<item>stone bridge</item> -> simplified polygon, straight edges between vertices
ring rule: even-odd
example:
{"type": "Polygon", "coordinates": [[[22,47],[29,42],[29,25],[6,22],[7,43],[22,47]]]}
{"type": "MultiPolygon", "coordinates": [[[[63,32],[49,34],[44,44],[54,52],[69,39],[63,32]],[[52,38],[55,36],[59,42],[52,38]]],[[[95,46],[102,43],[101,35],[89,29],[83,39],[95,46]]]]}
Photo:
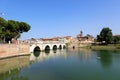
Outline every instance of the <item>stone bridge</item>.
{"type": "Polygon", "coordinates": [[[43,51],[47,50],[51,50],[54,49],[52,50],[60,49],[64,49],[66,46],[64,41],[63,40],[61,41],[62,40],[54,41],[47,41],[38,40],[34,41],[29,41],[30,47],[30,52],[34,52],[36,50],[43,51]]]}

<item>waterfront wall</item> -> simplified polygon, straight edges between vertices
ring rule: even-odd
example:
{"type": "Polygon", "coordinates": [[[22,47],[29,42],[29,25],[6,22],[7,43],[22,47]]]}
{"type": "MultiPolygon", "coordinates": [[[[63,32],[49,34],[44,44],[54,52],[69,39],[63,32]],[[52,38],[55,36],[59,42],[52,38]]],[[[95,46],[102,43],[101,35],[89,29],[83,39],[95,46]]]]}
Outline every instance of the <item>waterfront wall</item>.
{"type": "Polygon", "coordinates": [[[15,56],[24,55],[30,54],[29,50],[30,46],[29,45],[19,44],[0,44],[0,59],[3,58],[15,56]]]}
{"type": "Polygon", "coordinates": [[[77,43],[69,43],[71,44],[67,45],[67,48],[79,48],[90,47],[91,45],[91,43],[79,43],[75,42],[77,43]]]}
{"type": "Polygon", "coordinates": [[[78,46],[80,48],[85,47],[89,47],[93,44],[91,43],[79,43],[78,46]]]}

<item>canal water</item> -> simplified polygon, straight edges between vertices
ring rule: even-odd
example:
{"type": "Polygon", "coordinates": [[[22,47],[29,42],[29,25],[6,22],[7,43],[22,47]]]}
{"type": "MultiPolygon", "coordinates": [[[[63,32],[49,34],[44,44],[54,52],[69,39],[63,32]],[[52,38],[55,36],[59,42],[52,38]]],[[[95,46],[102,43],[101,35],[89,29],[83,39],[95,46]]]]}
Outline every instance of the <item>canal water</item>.
{"type": "Polygon", "coordinates": [[[75,50],[68,50],[64,49],[66,50],[49,51],[45,53],[46,52],[39,52],[31,53],[31,55],[29,56],[22,56],[5,59],[0,60],[0,80],[120,80],[120,51],[106,51],[108,50],[100,51],[95,51],[83,49],[75,50]]]}

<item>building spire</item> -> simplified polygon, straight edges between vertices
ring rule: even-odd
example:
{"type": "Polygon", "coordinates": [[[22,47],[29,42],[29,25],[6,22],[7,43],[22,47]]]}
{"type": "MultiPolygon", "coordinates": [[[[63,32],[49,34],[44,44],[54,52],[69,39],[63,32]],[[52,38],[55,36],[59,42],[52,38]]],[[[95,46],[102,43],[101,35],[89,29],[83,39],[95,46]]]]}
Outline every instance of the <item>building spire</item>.
{"type": "Polygon", "coordinates": [[[83,34],[83,33],[81,29],[80,34],[82,38],[83,34]]]}

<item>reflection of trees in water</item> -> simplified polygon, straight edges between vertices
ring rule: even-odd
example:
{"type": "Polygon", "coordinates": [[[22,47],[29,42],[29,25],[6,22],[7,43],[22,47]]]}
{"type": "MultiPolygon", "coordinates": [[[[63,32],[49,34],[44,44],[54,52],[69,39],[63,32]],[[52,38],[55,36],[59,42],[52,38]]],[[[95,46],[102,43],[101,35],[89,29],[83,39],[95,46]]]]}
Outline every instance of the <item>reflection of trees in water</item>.
{"type": "MultiPolygon", "coordinates": [[[[29,60],[30,56],[28,55],[23,55],[25,56],[20,56],[8,58],[0,60],[0,66],[1,64],[0,69],[0,80],[17,80],[17,79],[12,79],[12,76],[21,77],[20,73],[20,69],[29,65],[30,61],[29,60]]],[[[18,80],[21,80],[19,78],[18,80]]]]}
{"type": "Polygon", "coordinates": [[[104,50],[100,50],[102,51],[97,51],[97,56],[101,59],[99,59],[103,67],[107,68],[111,67],[112,63],[112,52],[110,51],[104,50]]]}
{"type": "Polygon", "coordinates": [[[29,80],[28,77],[20,75],[20,69],[15,69],[13,70],[12,70],[2,74],[0,74],[0,80],[29,80]]]}

